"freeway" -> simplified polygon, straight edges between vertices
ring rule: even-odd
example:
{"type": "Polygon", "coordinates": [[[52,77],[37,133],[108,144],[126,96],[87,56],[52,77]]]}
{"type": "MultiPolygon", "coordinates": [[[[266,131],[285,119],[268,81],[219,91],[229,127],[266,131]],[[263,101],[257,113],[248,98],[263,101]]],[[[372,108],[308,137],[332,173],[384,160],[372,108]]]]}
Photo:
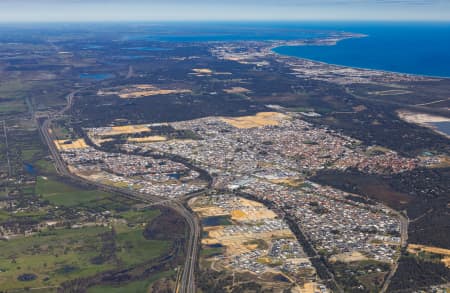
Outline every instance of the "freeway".
{"type": "MultiPolygon", "coordinates": [[[[177,286],[177,292],[186,293],[192,293],[196,292],[195,279],[195,271],[199,253],[200,225],[198,220],[183,204],[184,198],[177,200],[170,200],[157,196],[137,192],[130,190],[107,185],[87,180],[76,175],[70,172],[67,166],[61,157],[59,152],[54,142],[56,138],[54,134],[51,130],[51,125],[53,120],[61,116],[71,108],[75,96],[80,90],[70,92],[66,97],[67,103],[63,109],[51,116],[37,121],[40,133],[42,138],[47,145],[54,162],[56,170],[60,175],[85,184],[96,187],[104,191],[117,193],[123,196],[135,199],[150,205],[159,206],[165,206],[172,209],[183,217],[188,225],[189,229],[189,238],[187,242],[186,256],[182,275],[177,286]]],[[[195,196],[206,194],[210,191],[208,189],[192,194],[186,195],[186,199],[195,196]]]]}
{"type": "MultiPolygon", "coordinates": [[[[408,236],[408,231],[409,219],[406,217],[401,213],[391,209],[392,212],[396,214],[399,217],[400,223],[401,248],[406,248],[407,244],[408,236]]],[[[391,270],[387,276],[380,291],[380,293],[385,293],[388,289],[391,282],[392,278],[395,274],[398,268],[399,262],[401,255],[401,253],[400,253],[391,270]]]]}

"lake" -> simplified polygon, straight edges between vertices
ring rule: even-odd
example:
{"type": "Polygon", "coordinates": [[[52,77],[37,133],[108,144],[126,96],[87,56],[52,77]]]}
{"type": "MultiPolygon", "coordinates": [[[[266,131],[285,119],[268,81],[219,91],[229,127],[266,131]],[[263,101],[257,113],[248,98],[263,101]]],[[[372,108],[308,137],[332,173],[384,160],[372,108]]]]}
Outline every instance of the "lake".
{"type": "Polygon", "coordinates": [[[437,130],[450,136],[450,122],[448,121],[444,121],[446,122],[430,122],[429,124],[435,127],[436,129],[437,130]]]}
{"type": "Polygon", "coordinates": [[[98,81],[107,79],[115,77],[113,76],[115,75],[108,73],[83,73],[78,76],[82,79],[85,79],[98,80],[98,81]]]}

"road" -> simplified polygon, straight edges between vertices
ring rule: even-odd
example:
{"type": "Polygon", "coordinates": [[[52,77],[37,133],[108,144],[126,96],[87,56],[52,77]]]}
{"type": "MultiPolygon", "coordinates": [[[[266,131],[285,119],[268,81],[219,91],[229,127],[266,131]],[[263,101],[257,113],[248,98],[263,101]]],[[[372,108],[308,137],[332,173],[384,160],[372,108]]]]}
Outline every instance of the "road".
{"type": "MultiPolygon", "coordinates": [[[[401,243],[401,247],[404,248],[407,246],[408,235],[408,231],[409,219],[402,214],[392,209],[389,209],[398,216],[400,221],[400,229],[401,243]]],[[[395,274],[398,268],[399,260],[401,256],[401,252],[398,258],[395,262],[391,270],[387,276],[380,291],[380,293],[385,293],[388,289],[391,282],[392,278],[395,274]]]]}
{"type": "Polygon", "coordinates": [[[185,220],[189,228],[189,239],[187,239],[186,254],[182,275],[177,286],[177,292],[186,293],[196,293],[195,276],[195,271],[199,253],[200,225],[198,220],[184,205],[182,202],[193,196],[199,196],[210,191],[205,190],[192,194],[187,195],[186,199],[182,198],[178,200],[164,198],[152,195],[140,193],[135,191],[120,188],[90,181],[80,177],[70,172],[53,142],[57,139],[51,130],[52,121],[60,117],[71,108],[75,95],[80,89],[70,93],[66,96],[67,104],[63,109],[53,115],[48,117],[44,120],[38,121],[39,130],[43,140],[47,145],[54,162],[56,170],[60,175],[85,184],[96,187],[104,191],[117,193],[123,196],[135,199],[148,204],[148,205],[163,206],[169,207],[182,216],[185,220]]]}
{"type": "Polygon", "coordinates": [[[6,152],[6,156],[8,168],[8,175],[10,179],[12,175],[12,170],[10,160],[9,152],[9,148],[7,132],[6,122],[7,121],[3,120],[3,129],[5,141],[6,152]]]}

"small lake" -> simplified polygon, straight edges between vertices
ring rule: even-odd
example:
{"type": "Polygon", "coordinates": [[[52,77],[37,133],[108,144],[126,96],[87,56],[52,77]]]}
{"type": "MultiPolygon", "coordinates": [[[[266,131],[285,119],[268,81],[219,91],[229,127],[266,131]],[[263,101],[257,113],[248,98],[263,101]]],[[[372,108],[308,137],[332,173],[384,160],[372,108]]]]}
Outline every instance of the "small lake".
{"type": "Polygon", "coordinates": [[[123,50],[127,50],[144,51],[168,51],[172,50],[170,48],[152,47],[129,47],[127,48],[122,48],[123,50]]]}
{"type": "Polygon", "coordinates": [[[436,129],[437,130],[446,134],[450,136],[450,121],[445,121],[447,122],[433,122],[427,123],[435,127],[436,129]]]}
{"type": "Polygon", "coordinates": [[[114,77],[114,75],[109,73],[83,73],[79,75],[79,78],[83,79],[98,80],[104,80],[109,79],[114,77]]]}
{"type": "Polygon", "coordinates": [[[210,216],[212,217],[207,217],[202,219],[201,221],[203,226],[214,226],[229,225],[231,224],[229,216],[210,216]]]}
{"type": "Polygon", "coordinates": [[[181,174],[177,173],[171,173],[173,174],[168,174],[168,178],[169,177],[173,179],[178,180],[181,178],[181,174]]]}
{"type": "Polygon", "coordinates": [[[24,163],[24,168],[26,172],[32,175],[36,175],[36,170],[33,165],[28,163],[24,163]]]}

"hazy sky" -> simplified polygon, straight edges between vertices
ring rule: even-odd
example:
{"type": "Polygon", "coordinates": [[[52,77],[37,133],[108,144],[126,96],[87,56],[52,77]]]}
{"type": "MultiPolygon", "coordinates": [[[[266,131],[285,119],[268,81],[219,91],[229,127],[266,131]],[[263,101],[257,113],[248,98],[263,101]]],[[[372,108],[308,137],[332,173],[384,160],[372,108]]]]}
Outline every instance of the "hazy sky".
{"type": "Polygon", "coordinates": [[[327,20],[450,20],[450,0],[0,0],[0,22],[21,21],[123,21],[132,20],[136,21],[189,20],[327,20]]]}

